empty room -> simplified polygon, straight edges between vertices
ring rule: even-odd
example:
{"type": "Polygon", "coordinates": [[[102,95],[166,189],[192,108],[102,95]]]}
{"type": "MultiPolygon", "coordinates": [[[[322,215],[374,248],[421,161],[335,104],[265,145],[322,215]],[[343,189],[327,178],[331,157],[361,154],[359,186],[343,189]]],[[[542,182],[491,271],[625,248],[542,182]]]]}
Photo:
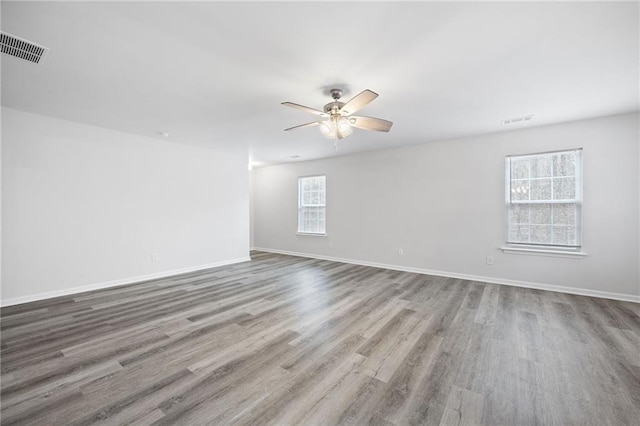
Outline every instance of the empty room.
{"type": "Polygon", "coordinates": [[[1,1],[1,147],[0,424],[8,425],[637,425],[640,418],[640,2],[495,2],[1,1]]]}

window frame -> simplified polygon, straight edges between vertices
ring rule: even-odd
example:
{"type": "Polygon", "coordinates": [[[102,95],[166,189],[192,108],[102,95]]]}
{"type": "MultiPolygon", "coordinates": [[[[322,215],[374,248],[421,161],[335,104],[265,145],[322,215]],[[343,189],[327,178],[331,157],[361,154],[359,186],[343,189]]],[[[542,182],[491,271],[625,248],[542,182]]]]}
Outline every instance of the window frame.
{"type": "MultiPolygon", "coordinates": [[[[505,216],[504,239],[504,245],[501,249],[506,253],[523,253],[547,255],[565,255],[569,257],[580,257],[586,255],[583,251],[582,227],[583,219],[582,213],[583,203],[583,148],[573,148],[525,154],[506,155],[505,160],[505,205],[504,212],[505,216]],[[558,154],[575,153],[576,157],[574,178],[575,184],[575,198],[568,200],[523,200],[517,203],[512,202],[511,171],[511,164],[514,159],[558,154]],[[509,242],[510,230],[510,207],[515,204],[522,204],[526,205],[541,204],[549,205],[558,204],[575,204],[575,219],[576,245],[549,244],[539,243],[509,242]]],[[[531,182],[531,175],[527,180],[531,182]]],[[[552,183],[554,177],[552,172],[552,183]]]]}
{"type": "Polygon", "coordinates": [[[298,176],[297,203],[297,228],[296,235],[306,236],[323,237],[327,235],[327,219],[326,215],[327,209],[327,176],[324,174],[316,174],[312,175],[298,176]],[[313,232],[301,230],[301,211],[303,207],[303,180],[310,178],[324,178],[324,204],[318,206],[324,208],[324,232],[313,232]]]}

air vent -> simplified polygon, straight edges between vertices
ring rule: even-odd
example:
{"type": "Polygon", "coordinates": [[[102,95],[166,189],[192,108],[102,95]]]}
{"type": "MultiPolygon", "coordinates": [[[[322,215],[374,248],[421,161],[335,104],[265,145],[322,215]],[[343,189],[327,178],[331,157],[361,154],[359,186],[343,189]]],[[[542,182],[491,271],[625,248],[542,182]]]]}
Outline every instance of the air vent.
{"type": "Polygon", "coordinates": [[[533,116],[534,115],[525,115],[527,116],[523,116],[514,118],[506,119],[501,121],[501,124],[506,125],[519,123],[526,122],[532,120],[533,116]]]}
{"type": "Polygon", "coordinates": [[[1,52],[33,63],[42,63],[44,60],[49,49],[31,42],[1,31],[0,38],[1,52]]]}

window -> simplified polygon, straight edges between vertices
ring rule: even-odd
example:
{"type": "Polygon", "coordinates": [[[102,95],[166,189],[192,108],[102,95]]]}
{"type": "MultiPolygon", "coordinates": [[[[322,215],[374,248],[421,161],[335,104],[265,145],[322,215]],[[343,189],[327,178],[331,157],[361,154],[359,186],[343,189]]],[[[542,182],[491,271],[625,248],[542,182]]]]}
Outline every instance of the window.
{"type": "Polygon", "coordinates": [[[325,235],[326,209],[326,176],[312,176],[310,177],[300,177],[298,181],[298,233],[307,234],[316,234],[325,235]]]}
{"type": "Polygon", "coordinates": [[[579,250],[581,245],[582,172],[581,149],[575,150],[506,157],[506,185],[507,245],[544,246],[555,249],[579,250]]]}

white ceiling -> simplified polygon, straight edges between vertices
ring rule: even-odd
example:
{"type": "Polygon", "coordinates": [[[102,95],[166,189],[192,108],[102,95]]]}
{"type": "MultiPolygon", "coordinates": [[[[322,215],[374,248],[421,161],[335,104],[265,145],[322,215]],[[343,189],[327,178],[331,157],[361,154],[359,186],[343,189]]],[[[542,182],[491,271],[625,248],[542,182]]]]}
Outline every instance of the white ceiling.
{"type": "Polygon", "coordinates": [[[2,2],[2,30],[51,48],[45,62],[38,66],[2,54],[2,106],[158,138],[158,132],[170,132],[169,140],[228,149],[248,147],[252,161],[269,164],[287,162],[289,156],[298,155],[304,160],[335,155],[332,144],[314,127],[285,133],[282,129],[314,120],[314,116],[279,105],[284,100],[319,108],[330,100],[328,90],[335,85],[346,90],[345,99],[368,87],[381,95],[358,113],[394,121],[390,134],[357,130],[340,144],[336,155],[639,110],[639,3],[431,2],[390,3],[193,2],[2,2]],[[526,124],[502,126],[500,120],[534,113],[534,119],[526,124]]]}

